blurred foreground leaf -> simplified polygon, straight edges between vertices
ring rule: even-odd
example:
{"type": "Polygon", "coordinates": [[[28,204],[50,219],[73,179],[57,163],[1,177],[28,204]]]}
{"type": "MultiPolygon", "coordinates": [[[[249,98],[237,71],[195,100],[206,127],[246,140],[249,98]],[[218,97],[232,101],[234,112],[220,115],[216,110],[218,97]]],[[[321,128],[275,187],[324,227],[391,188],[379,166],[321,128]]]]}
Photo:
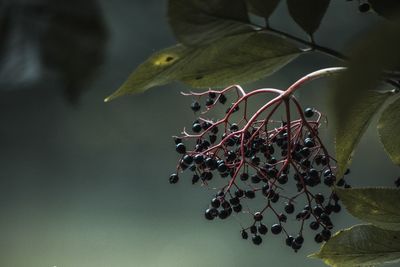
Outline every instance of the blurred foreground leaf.
{"type": "Polygon", "coordinates": [[[388,263],[394,263],[400,261],[400,232],[394,231],[390,231],[379,228],[372,225],[356,225],[351,228],[338,232],[326,243],[322,246],[320,252],[310,255],[310,257],[322,259],[327,265],[338,267],[357,266],[371,266],[388,263]]]}
{"type": "MultiPolygon", "coordinates": [[[[335,106],[334,112],[336,125],[335,140],[336,157],[338,165],[338,171],[337,175],[339,179],[342,177],[345,171],[351,162],[353,152],[356,147],[374,115],[392,94],[391,92],[383,93],[375,91],[367,91],[352,100],[345,108],[345,110],[341,109],[340,105],[335,106]]],[[[343,94],[341,98],[347,98],[343,94]]],[[[337,101],[341,101],[339,97],[337,101]]]]}
{"type": "Polygon", "coordinates": [[[365,222],[371,223],[378,227],[389,230],[400,231],[400,211],[399,207],[400,199],[400,190],[393,188],[361,188],[343,189],[337,188],[336,190],[339,196],[349,213],[365,222]]]}

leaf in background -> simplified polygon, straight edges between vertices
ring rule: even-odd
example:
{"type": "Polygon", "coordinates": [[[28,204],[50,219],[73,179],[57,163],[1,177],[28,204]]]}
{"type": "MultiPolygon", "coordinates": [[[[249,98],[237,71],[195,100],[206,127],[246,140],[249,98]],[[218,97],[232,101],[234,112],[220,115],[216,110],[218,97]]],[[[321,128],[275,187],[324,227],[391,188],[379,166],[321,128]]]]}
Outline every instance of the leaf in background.
{"type": "Polygon", "coordinates": [[[168,16],[170,25],[178,41],[183,44],[189,46],[195,46],[210,43],[219,38],[251,31],[254,29],[247,24],[249,20],[245,2],[242,0],[212,0],[208,1],[196,0],[169,0],[168,5],[168,16]]]}
{"type": "MultiPolygon", "coordinates": [[[[352,155],[356,147],[374,115],[384,103],[393,93],[390,92],[382,93],[375,91],[366,91],[358,96],[357,98],[353,98],[343,110],[340,104],[335,105],[334,111],[336,130],[335,134],[336,146],[336,156],[338,167],[337,177],[341,178],[351,161],[352,155]]],[[[343,95],[342,98],[346,98],[349,96],[343,95]]],[[[341,97],[336,100],[341,102],[341,97]]]]}
{"type": "Polygon", "coordinates": [[[329,241],[322,246],[319,252],[311,255],[309,257],[322,259],[326,265],[341,267],[354,266],[370,266],[387,263],[394,263],[400,261],[400,232],[394,231],[390,231],[378,228],[372,225],[357,225],[348,229],[340,231],[333,236],[329,241]]]}
{"type": "Polygon", "coordinates": [[[342,189],[338,188],[335,189],[348,212],[359,219],[366,222],[371,223],[380,228],[396,231],[400,231],[400,211],[399,207],[400,199],[400,189],[390,188],[362,188],[342,189]]]}
{"type": "Polygon", "coordinates": [[[398,18],[400,13],[400,1],[398,0],[369,0],[369,2],[374,10],[375,12],[384,17],[390,19],[398,18]]]}
{"type": "Polygon", "coordinates": [[[331,0],[287,0],[288,9],[291,16],[298,25],[306,32],[311,36],[312,36],[319,27],[324,16],[327,10],[331,0]]]}
{"type": "Polygon", "coordinates": [[[160,51],[153,55],[136,69],[122,86],[112,95],[104,101],[109,101],[119,96],[127,94],[142,92],[154,86],[161,85],[177,80],[182,81],[194,87],[222,87],[230,85],[234,83],[244,83],[257,80],[270,74],[282,67],[299,55],[302,51],[293,44],[285,39],[274,35],[263,32],[255,32],[244,34],[226,37],[216,41],[211,44],[200,47],[193,47],[189,48],[179,45],[160,51]]]}
{"type": "Polygon", "coordinates": [[[29,1],[14,0],[12,1],[1,1],[0,6],[0,90],[16,90],[25,88],[38,88],[49,87],[63,89],[68,100],[73,103],[77,101],[79,96],[85,88],[87,83],[93,79],[104,59],[104,53],[108,36],[108,31],[105,26],[103,15],[97,0],[80,1],[76,0],[63,0],[55,1],[51,0],[29,1]]]}
{"type": "Polygon", "coordinates": [[[280,0],[246,0],[247,4],[248,2],[249,11],[254,14],[262,17],[268,19],[272,14],[275,10],[280,2],[280,0]]]}
{"type": "Polygon", "coordinates": [[[388,107],[386,107],[381,116],[378,123],[378,130],[381,141],[387,153],[391,159],[395,164],[400,165],[400,98],[395,101],[395,102],[391,103],[388,107]]]}

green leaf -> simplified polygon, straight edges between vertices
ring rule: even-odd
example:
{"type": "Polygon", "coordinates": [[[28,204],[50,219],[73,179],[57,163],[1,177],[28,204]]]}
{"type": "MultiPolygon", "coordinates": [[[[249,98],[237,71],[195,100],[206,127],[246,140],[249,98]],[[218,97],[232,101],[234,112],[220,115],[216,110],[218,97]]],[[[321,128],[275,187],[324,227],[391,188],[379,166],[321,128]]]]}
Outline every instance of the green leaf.
{"type": "Polygon", "coordinates": [[[219,38],[232,35],[248,32],[254,30],[249,24],[248,14],[244,0],[211,0],[207,1],[199,0],[169,0],[168,5],[168,14],[169,22],[176,37],[180,43],[189,46],[195,46],[210,43],[219,38]]]}
{"type": "Polygon", "coordinates": [[[389,92],[382,93],[375,91],[366,91],[351,99],[348,99],[348,96],[341,95],[337,95],[334,100],[334,112],[336,128],[335,136],[336,144],[336,156],[338,167],[338,171],[337,175],[340,179],[351,162],[353,152],[356,147],[374,115],[393,93],[389,92]],[[347,105],[345,107],[341,103],[342,101],[346,101],[347,105]]]}
{"type": "Polygon", "coordinates": [[[312,36],[319,27],[324,16],[329,6],[331,0],[287,0],[288,9],[291,16],[298,25],[306,32],[311,36],[312,36]]]}
{"type": "Polygon", "coordinates": [[[322,246],[319,252],[311,255],[308,257],[322,259],[325,264],[336,267],[359,266],[370,266],[382,264],[400,262],[400,232],[381,229],[371,225],[357,225],[348,229],[340,231],[333,236],[329,241],[322,246]]]}
{"type": "Polygon", "coordinates": [[[237,83],[244,83],[254,81],[271,74],[285,65],[299,55],[302,51],[293,44],[285,39],[274,35],[263,32],[255,32],[244,34],[226,37],[204,46],[188,48],[180,45],[165,49],[153,55],[136,69],[130,76],[126,82],[113,94],[104,101],[109,101],[122,95],[142,92],[152,87],[165,84],[174,81],[182,81],[194,87],[200,88],[209,87],[222,87],[237,83]]]}
{"type": "Polygon", "coordinates": [[[389,105],[383,112],[379,120],[378,125],[378,130],[381,141],[387,153],[391,159],[395,164],[400,165],[400,99],[398,99],[389,105]]]}
{"type": "Polygon", "coordinates": [[[268,19],[272,14],[275,10],[280,2],[280,0],[267,0],[269,1],[263,0],[246,0],[246,3],[247,1],[249,7],[249,11],[254,14],[262,17],[268,19]]]}
{"type": "Polygon", "coordinates": [[[384,17],[389,19],[398,18],[400,14],[400,1],[396,0],[369,0],[369,2],[375,12],[384,17]]]}
{"type": "Polygon", "coordinates": [[[336,191],[349,213],[363,221],[374,224],[375,226],[389,230],[400,231],[400,211],[399,207],[400,199],[400,189],[390,188],[361,188],[343,189],[337,188],[336,191]]]}

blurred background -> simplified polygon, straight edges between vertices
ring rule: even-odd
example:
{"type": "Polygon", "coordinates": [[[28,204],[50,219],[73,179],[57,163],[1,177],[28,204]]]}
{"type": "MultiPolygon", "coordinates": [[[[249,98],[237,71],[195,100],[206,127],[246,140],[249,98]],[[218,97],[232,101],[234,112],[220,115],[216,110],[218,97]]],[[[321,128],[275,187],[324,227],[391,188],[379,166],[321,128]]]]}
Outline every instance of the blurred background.
{"type": "MultiPolygon", "coordinates": [[[[203,212],[214,192],[198,186],[192,186],[188,177],[175,186],[168,184],[168,177],[174,170],[177,158],[171,136],[178,133],[195,118],[189,108],[191,99],[180,96],[179,91],[190,89],[178,83],[153,89],[143,94],[122,98],[107,104],[103,103],[104,98],[119,87],[133,69],[155,51],[175,43],[166,18],[166,1],[90,0],[81,1],[53,0],[1,0],[0,5],[0,249],[0,267],[18,267],[199,266],[324,266],[320,261],[308,259],[304,256],[318,249],[309,234],[303,249],[296,254],[286,247],[282,236],[269,235],[259,248],[240,238],[240,225],[234,220],[209,222],[204,219],[203,212]]],[[[379,19],[375,14],[359,14],[356,2],[333,1],[316,39],[320,44],[341,50],[379,19]]],[[[399,172],[390,162],[380,146],[374,127],[370,127],[356,152],[348,182],[354,186],[377,185],[392,185],[399,172]]],[[[319,68],[337,65],[341,63],[322,55],[310,54],[296,60],[274,75],[244,87],[248,91],[258,87],[284,88],[301,76],[319,68]]],[[[312,105],[329,115],[327,96],[329,81],[316,81],[302,90],[299,96],[305,106],[312,105]]],[[[283,2],[271,20],[271,26],[307,38],[287,15],[283,2]]],[[[334,216],[335,230],[357,223],[354,218],[343,213],[334,216]]],[[[323,131],[327,143],[332,144],[332,125],[328,124],[323,131]]]]}

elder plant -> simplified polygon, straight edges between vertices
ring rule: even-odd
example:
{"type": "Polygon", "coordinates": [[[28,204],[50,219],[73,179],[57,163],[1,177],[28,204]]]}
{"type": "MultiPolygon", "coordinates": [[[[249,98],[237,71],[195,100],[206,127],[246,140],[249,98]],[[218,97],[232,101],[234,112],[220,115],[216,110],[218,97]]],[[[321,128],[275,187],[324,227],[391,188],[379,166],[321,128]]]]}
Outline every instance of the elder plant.
{"type": "Polygon", "coordinates": [[[284,91],[272,88],[255,90],[247,93],[237,84],[222,90],[211,90],[201,93],[183,94],[195,98],[190,108],[195,112],[201,112],[200,116],[193,122],[190,132],[184,130],[181,135],[174,137],[177,152],[182,155],[179,159],[176,172],[170,176],[169,181],[173,184],[178,182],[180,173],[189,169],[192,173],[192,183],[209,187],[215,179],[222,179],[225,183],[217,191],[204,215],[207,220],[218,218],[223,220],[235,213],[240,213],[244,211],[243,205],[253,218],[252,223],[241,230],[242,239],[248,239],[249,233],[254,244],[259,245],[269,230],[276,235],[284,233],[286,244],[296,251],[300,249],[304,241],[303,230],[305,226],[317,231],[314,240],[319,243],[330,239],[333,226],[330,214],[340,212],[339,198],[333,189],[334,185],[349,187],[344,180],[336,178],[336,161],[329,153],[318,134],[323,118],[320,112],[312,108],[303,109],[293,93],[305,82],[326,75],[344,70],[341,68],[332,68],[318,71],[303,78],[284,91]],[[212,120],[205,116],[217,105],[225,104],[228,100],[226,96],[232,92],[234,97],[224,117],[218,120],[212,120]],[[253,114],[249,114],[248,101],[252,98],[269,96],[273,98],[253,114]],[[291,235],[285,228],[288,216],[292,216],[300,222],[299,230],[291,235]],[[263,198],[264,206],[258,210],[251,209],[251,200],[255,198],[263,198]],[[267,225],[263,223],[263,218],[268,212],[275,216],[275,224],[267,225]],[[272,118],[282,105],[284,112],[283,120],[277,122],[272,118]],[[324,185],[332,189],[327,195],[320,191],[320,185],[324,185]],[[296,188],[296,193],[291,194],[284,189],[292,186],[296,188]],[[234,113],[240,113],[238,120],[232,118],[234,113]],[[297,116],[292,116],[292,109],[297,116]]]}
{"type": "MultiPolygon", "coordinates": [[[[214,88],[204,91],[192,91],[183,94],[192,99],[191,107],[197,117],[192,124],[174,137],[176,152],[180,155],[174,172],[168,179],[171,184],[190,179],[192,183],[215,190],[204,213],[205,220],[223,220],[234,217],[240,222],[242,239],[250,239],[256,245],[261,245],[267,234],[281,235],[284,243],[296,252],[310,239],[322,244],[320,251],[310,256],[332,266],[372,266],[400,261],[400,211],[397,205],[400,201],[400,178],[388,177],[394,187],[353,187],[357,177],[352,177],[352,188],[345,180],[359,141],[375,116],[379,115],[377,126],[379,139],[390,160],[400,167],[400,73],[399,69],[400,59],[400,2],[395,0],[332,1],[328,0],[168,0],[168,22],[179,43],[154,53],[134,71],[123,85],[104,101],[108,102],[122,95],[137,93],[175,81],[180,81],[193,88],[214,88]],[[374,26],[348,47],[349,56],[318,43],[315,35],[332,3],[343,9],[354,8],[353,16],[381,16],[374,26]],[[306,75],[284,90],[265,88],[245,92],[238,84],[248,83],[272,74],[296,58],[309,53],[319,53],[335,59],[338,67],[321,69],[306,75]],[[334,122],[335,150],[329,152],[321,137],[320,130],[327,120],[326,116],[313,107],[303,107],[294,93],[308,81],[332,75],[330,100],[332,108],[329,119],[334,122]],[[292,19],[308,37],[304,39],[275,27],[271,15],[282,5],[286,6],[288,19],[292,19]],[[335,232],[334,214],[345,210],[365,223],[335,232]],[[306,236],[306,227],[314,232],[313,236],[306,236]],[[226,113],[214,112],[225,106],[226,113]],[[256,100],[266,100],[259,106],[255,105],[256,100]],[[291,221],[298,222],[295,229],[291,221]]],[[[341,28],[336,37],[342,37],[341,28]]]]}

